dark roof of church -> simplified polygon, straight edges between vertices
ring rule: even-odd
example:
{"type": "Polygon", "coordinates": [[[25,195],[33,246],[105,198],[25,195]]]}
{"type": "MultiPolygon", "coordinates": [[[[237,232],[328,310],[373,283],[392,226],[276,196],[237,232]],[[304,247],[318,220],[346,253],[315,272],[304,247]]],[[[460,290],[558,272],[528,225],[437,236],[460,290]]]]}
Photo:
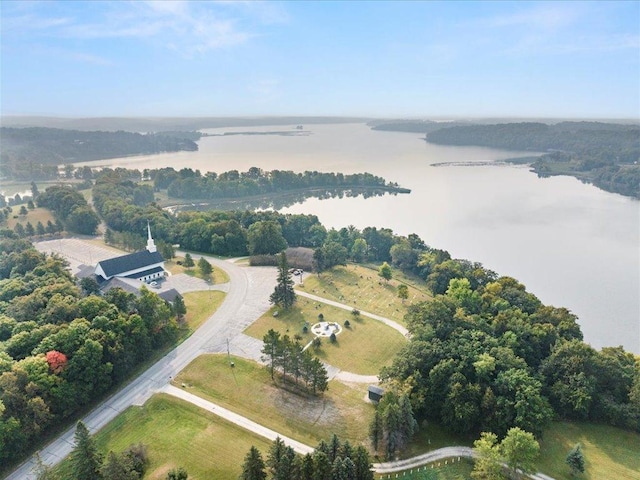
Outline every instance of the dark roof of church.
{"type": "Polygon", "coordinates": [[[147,249],[134,253],[102,261],[98,263],[102,268],[105,274],[109,277],[133,270],[142,268],[163,262],[163,259],[159,252],[149,252],[147,249]]]}
{"type": "Polygon", "coordinates": [[[126,278],[132,278],[136,279],[157,273],[163,272],[165,270],[161,267],[154,267],[154,268],[136,273],[132,274],[126,276],[126,278]]]}

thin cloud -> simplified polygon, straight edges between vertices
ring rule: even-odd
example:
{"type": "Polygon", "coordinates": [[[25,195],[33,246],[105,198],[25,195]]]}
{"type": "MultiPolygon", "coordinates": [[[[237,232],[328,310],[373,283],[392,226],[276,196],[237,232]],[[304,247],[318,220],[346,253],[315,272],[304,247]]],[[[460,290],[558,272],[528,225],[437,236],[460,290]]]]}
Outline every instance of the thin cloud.
{"type": "Polygon", "coordinates": [[[36,32],[38,36],[87,40],[122,38],[134,38],[150,41],[175,51],[187,57],[217,49],[239,45],[247,42],[258,35],[257,31],[261,25],[284,20],[286,16],[281,9],[270,7],[259,2],[259,6],[241,3],[165,1],[148,1],[144,2],[117,2],[101,4],[101,11],[91,18],[65,17],[46,17],[40,12],[3,17],[3,29],[24,34],[36,32]]]}
{"type": "Polygon", "coordinates": [[[501,15],[480,20],[480,24],[489,28],[512,27],[520,27],[534,29],[553,29],[564,28],[577,22],[583,13],[581,8],[578,8],[576,4],[565,5],[561,4],[548,4],[511,14],[501,15]]]}

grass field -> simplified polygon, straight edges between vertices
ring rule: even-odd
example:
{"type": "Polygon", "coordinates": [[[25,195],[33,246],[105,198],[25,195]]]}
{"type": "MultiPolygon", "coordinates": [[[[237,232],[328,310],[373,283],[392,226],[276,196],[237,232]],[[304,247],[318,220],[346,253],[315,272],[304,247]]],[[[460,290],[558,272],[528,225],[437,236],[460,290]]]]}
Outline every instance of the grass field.
{"type": "MultiPolygon", "coordinates": [[[[187,470],[190,480],[225,480],[238,478],[244,458],[250,447],[254,444],[265,456],[269,446],[269,441],[225,421],[214,415],[184,401],[162,394],[156,394],[141,407],[131,407],[117,417],[98,433],[96,437],[100,451],[106,454],[110,451],[120,452],[132,444],[142,443],[148,446],[148,452],[150,461],[145,480],[164,480],[169,470],[182,466],[187,470]]],[[[62,463],[59,468],[63,478],[70,478],[67,473],[68,463],[62,463]]]]}
{"type": "Polygon", "coordinates": [[[303,280],[304,287],[296,287],[316,295],[350,305],[361,310],[367,311],[403,323],[407,305],[413,302],[427,300],[431,298],[424,286],[424,282],[414,279],[410,279],[403,275],[397,269],[393,270],[394,277],[388,283],[378,276],[377,270],[359,265],[350,264],[346,266],[337,266],[319,276],[315,274],[306,274],[303,280]],[[397,294],[397,286],[401,283],[400,280],[409,287],[409,297],[404,304],[397,294]]]}
{"type": "Polygon", "coordinates": [[[319,321],[318,315],[322,312],[325,321],[339,323],[343,328],[335,343],[331,343],[329,338],[323,338],[321,347],[313,350],[314,354],[331,365],[350,372],[367,375],[377,375],[383,366],[389,365],[395,355],[407,341],[403,335],[379,321],[361,315],[356,318],[347,311],[299,296],[293,308],[288,311],[279,311],[277,317],[273,317],[273,312],[278,309],[273,308],[246,329],[245,333],[261,340],[270,328],[292,337],[297,334],[302,337],[301,344],[306,344],[315,337],[311,332],[311,326],[319,321]],[[310,327],[307,333],[303,333],[303,327],[306,321],[310,327]],[[348,319],[351,324],[349,328],[344,327],[344,322],[348,319]]]}
{"type": "Polygon", "coordinates": [[[217,267],[213,266],[213,273],[208,277],[203,276],[197,267],[197,261],[195,262],[196,266],[188,269],[177,263],[178,261],[183,262],[185,257],[177,257],[169,261],[165,262],[165,268],[172,274],[180,274],[182,273],[206,280],[211,279],[213,284],[221,284],[229,282],[229,276],[225,271],[217,267]]]}
{"type": "Polygon", "coordinates": [[[198,291],[196,292],[188,292],[184,294],[184,301],[187,308],[187,313],[185,317],[186,322],[190,330],[194,331],[216,311],[223,301],[226,295],[224,292],[216,291],[198,291]]]}
{"type": "Polygon", "coordinates": [[[556,422],[545,431],[541,444],[541,453],[538,465],[538,470],[559,480],[569,480],[575,478],[571,476],[569,467],[565,463],[566,456],[570,449],[577,443],[581,444],[586,463],[585,474],[578,477],[587,480],[609,479],[624,480],[640,480],[640,434],[631,432],[608,426],[584,423],[556,422]]]}
{"type": "Polygon", "coordinates": [[[21,206],[12,206],[12,212],[7,220],[7,228],[13,229],[17,223],[21,223],[24,227],[30,221],[34,228],[34,230],[39,220],[46,227],[48,220],[55,224],[55,219],[50,211],[44,208],[27,209],[28,213],[24,216],[18,214],[21,206]],[[16,214],[19,218],[13,218],[16,214]]]}
{"type": "Polygon", "coordinates": [[[322,439],[329,439],[334,432],[341,438],[356,444],[366,441],[368,434],[368,426],[374,412],[374,407],[364,400],[366,393],[366,385],[348,386],[336,381],[329,382],[329,390],[319,397],[298,395],[274,385],[266,368],[252,361],[234,358],[235,367],[231,369],[225,355],[202,355],[186,367],[174,380],[175,385],[186,384],[189,391],[231,410],[273,430],[314,447],[322,439]]]}

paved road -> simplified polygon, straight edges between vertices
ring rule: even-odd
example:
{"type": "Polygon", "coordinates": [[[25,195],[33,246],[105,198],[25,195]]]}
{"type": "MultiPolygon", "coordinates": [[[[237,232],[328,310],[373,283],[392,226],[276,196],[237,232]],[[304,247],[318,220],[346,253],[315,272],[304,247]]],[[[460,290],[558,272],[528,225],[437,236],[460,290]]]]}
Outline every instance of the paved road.
{"type": "MultiPolygon", "coordinates": [[[[268,297],[275,285],[276,271],[272,268],[244,268],[227,261],[206,257],[214,267],[222,268],[229,274],[230,280],[228,291],[225,300],[216,312],[196,331],[190,337],[117,393],[107,399],[82,419],[92,434],[96,432],[131,405],[141,405],[154,393],[160,390],[189,363],[202,353],[226,350],[226,339],[239,333],[249,324],[267,310],[269,306],[268,297]]],[[[76,428],[71,428],[44,448],[39,454],[46,465],[55,465],[69,454],[73,447],[73,435],[76,428]]],[[[32,457],[6,478],[11,480],[36,479],[32,471],[36,460],[32,457]]]]}

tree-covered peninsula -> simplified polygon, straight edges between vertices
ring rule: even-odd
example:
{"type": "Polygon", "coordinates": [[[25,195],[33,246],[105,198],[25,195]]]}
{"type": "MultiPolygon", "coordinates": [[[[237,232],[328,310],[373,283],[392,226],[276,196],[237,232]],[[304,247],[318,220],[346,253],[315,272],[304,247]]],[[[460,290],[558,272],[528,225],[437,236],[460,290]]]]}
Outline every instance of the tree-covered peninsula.
{"type": "Polygon", "coordinates": [[[445,127],[426,134],[426,140],[433,144],[464,146],[476,146],[545,153],[532,162],[533,169],[539,176],[562,175],[570,175],[605,190],[640,199],[640,127],[636,124],[619,124],[596,122],[562,122],[554,125],[542,123],[511,123],[488,125],[474,125],[445,127]]]}
{"type": "Polygon", "coordinates": [[[542,177],[557,175],[569,175],[608,191],[640,199],[640,125],[581,121],[569,121],[552,124],[537,122],[505,123],[493,124],[456,121],[446,122],[437,122],[425,120],[380,120],[367,123],[374,130],[424,134],[427,142],[441,145],[464,146],[475,146],[511,150],[536,152],[531,157],[511,159],[512,163],[530,163],[533,171],[542,177]]]}
{"type": "Polygon", "coordinates": [[[28,180],[47,178],[55,178],[58,169],[52,167],[60,164],[165,152],[196,151],[198,147],[195,141],[200,138],[198,132],[137,133],[121,131],[110,132],[104,131],[85,131],[38,127],[24,128],[1,127],[0,132],[1,157],[0,166],[0,175],[9,178],[28,180]]]}

